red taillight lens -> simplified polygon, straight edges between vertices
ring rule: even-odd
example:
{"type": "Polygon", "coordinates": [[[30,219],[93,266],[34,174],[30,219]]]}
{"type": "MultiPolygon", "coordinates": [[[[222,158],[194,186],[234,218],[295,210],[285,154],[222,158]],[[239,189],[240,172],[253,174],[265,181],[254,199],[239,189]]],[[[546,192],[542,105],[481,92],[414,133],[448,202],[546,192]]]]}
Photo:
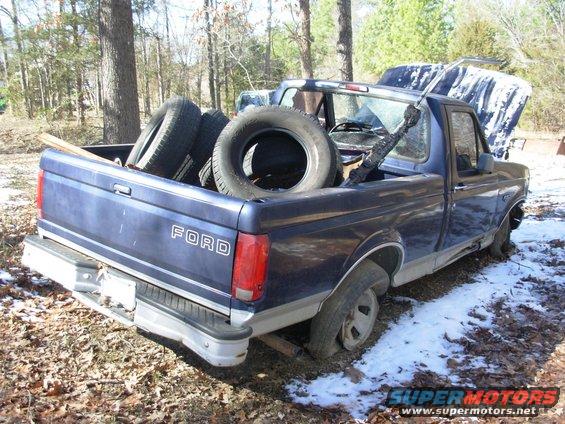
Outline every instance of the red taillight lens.
{"type": "Polygon", "coordinates": [[[38,173],[37,190],[36,195],[37,217],[41,219],[43,216],[42,208],[43,202],[43,196],[44,174],[44,170],[40,169],[38,173]]]}
{"type": "Polygon", "coordinates": [[[270,242],[267,235],[252,235],[239,232],[236,246],[232,282],[232,295],[236,298],[243,301],[254,301],[258,299],[263,295],[265,282],[266,281],[270,242]]]}
{"type": "Polygon", "coordinates": [[[364,92],[368,92],[369,88],[366,86],[357,84],[347,83],[341,83],[340,85],[339,83],[339,88],[348,90],[353,91],[364,92]]]}

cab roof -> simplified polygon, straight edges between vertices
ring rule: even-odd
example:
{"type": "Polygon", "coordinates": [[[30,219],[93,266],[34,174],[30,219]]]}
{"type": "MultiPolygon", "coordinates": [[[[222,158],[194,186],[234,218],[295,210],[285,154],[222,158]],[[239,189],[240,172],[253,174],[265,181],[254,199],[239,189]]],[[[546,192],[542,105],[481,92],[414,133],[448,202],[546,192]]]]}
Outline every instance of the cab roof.
{"type": "MultiPolygon", "coordinates": [[[[329,92],[336,92],[375,96],[389,96],[393,92],[400,100],[411,101],[416,101],[420,96],[423,91],[381,85],[362,83],[333,80],[309,79],[287,79],[282,82],[276,90],[274,98],[278,104],[282,95],[288,88],[294,88],[312,91],[329,92]],[[347,85],[366,87],[367,91],[356,90],[346,88],[347,85]]],[[[470,107],[466,102],[443,95],[432,93],[428,93],[425,98],[431,98],[439,102],[438,103],[470,107]]]]}

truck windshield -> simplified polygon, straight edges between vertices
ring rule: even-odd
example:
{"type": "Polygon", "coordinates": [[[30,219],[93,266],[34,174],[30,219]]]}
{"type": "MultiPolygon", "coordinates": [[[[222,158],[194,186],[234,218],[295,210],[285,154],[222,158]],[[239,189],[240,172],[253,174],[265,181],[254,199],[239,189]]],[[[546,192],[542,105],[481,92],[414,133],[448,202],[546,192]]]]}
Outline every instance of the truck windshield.
{"type": "MultiPolygon", "coordinates": [[[[294,88],[288,88],[285,92],[279,104],[300,109],[311,114],[316,115],[322,126],[327,127],[323,96],[332,96],[335,125],[347,122],[357,124],[357,132],[361,128],[365,131],[373,132],[380,136],[394,130],[403,119],[403,115],[408,103],[395,99],[368,96],[363,94],[326,93],[318,91],[305,91],[294,88]]],[[[429,121],[426,109],[423,109],[421,118],[416,126],[412,127],[389,155],[396,158],[416,162],[422,162],[427,159],[429,148],[429,121]]],[[[361,150],[365,150],[369,147],[365,144],[357,146],[361,150]]],[[[356,147],[353,143],[360,138],[352,137],[352,149],[356,147]]]]}
{"type": "MultiPolygon", "coordinates": [[[[335,123],[351,122],[356,123],[368,130],[378,133],[392,132],[402,122],[407,103],[402,101],[354,94],[332,94],[335,123]]],[[[417,125],[411,128],[389,155],[391,156],[418,162],[424,161],[428,155],[428,120],[425,110],[417,125]]]]}

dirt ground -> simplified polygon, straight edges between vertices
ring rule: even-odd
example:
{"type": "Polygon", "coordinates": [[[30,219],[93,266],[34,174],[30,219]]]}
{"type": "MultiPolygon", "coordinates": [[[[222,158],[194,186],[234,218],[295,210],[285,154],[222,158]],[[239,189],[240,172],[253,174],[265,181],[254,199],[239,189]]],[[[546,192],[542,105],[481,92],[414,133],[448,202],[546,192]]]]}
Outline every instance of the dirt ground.
{"type": "MultiPolygon", "coordinates": [[[[283,386],[294,378],[310,379],[325,373],[345,370],[361,353],[342,352],[326,362],[316,362],[306,355],[290,360],[256,340],[251,341],[248,357],[243,366],[227,369],[213,368],[184,347],[121,325],[81,305],[59,286],[24,269],[19,263],[24,235],[35,233],[34,189],[40,148],[33,139],[38,132],[53,129],[53,125],[40,125],[2,116],[0,120],[0,188],[0,270],[8,271],[0,276],[0,422],[116,422],[313,422],[349,422],[353,419],[340,407],[325,409],[293,404],[283,386]]],[[[563,292],[547,292],[545,308],[555,313],[549,316],[527,310],[530,325],[525,327],[514,318],[517,312],[498,305],[495,333],[469,335],[468,349],[475,349],[498,365],[498,372],[469,374],[467,379],[475,385],[518,386],[564,386],[565,333],[562,312],[565,308],[563,292]]],[[[371,346],[386,328],[412,307],[411,303],[399,300],[407,297],[423,302],[440,297],[466,282],[493,261],[484,251],[468,256],[434,275],[394,290],[387,296],[375,330],[367,345],[371,346]]],[[[376,409],[367,419],[375,423],[405,421],[393,411],[376,409]]],[[[306,341],[307,323],[286,330],[281,334],[299,345],[306,341]]],[[[423,371],[417,375],[412,383],[418,386],[442,385],[441,377],[423,371]]],[[[97,129],[79,131],[67,127],[58,134],[66,139],[87,140],[86,134],[96,134],[97,129]]],[[[533,420],[541,422],[561,422],[562,400],[560,406],[533,420]]],[[[535,215],[549,212],[531,207],[528,212],[535,215]]],[[[511,420],[491,418],[478,421],[507,422],[511,420]]],[[[554,248],[563,249],[563,239],[554,248]]],[[[443,421],[418,419],[412,421],[443,421]]]]}

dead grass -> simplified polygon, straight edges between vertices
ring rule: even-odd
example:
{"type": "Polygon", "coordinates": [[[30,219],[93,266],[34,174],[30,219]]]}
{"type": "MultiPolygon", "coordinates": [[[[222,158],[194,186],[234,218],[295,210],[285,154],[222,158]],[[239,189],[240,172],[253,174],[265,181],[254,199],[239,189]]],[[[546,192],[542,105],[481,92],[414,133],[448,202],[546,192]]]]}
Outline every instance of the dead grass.
{"type": "Polygon", "coordinates": [[[44,120],[35,120],[31,121],[27,119],[13,116],[6,114],[0,115],[0,154],[29,153],[41,152],[45,148],[37,139],[37,135],[43,132],[48,132],[64,140],[77,145],[94,144],[100,143],[102,139],[102,127],[101,118],[88,117],[86,126],[78,126],[74,120],[61,120],[48,122],[44,120]]]}
{"type": "MultiPolygon", "coordinates": [[[[116,422],[297,422],[351,422],[349,415],[338,408],[322,410],[302,407],[289,402],[283,387],[289,380],[297,377],[312,378],[324,373],[343,370],[362,353],[341,352],[329,361],[319,363],[306,356],[291,360],[252,339],[247,361],[240,367],[229,369],[213,368],[184,347],[123,326],[92,311],[73,300],[69,293],[50,281],[39,280],[19,265],[23,236],[35,232],[34,185],[38,154],[0,155],[0,177],[20,193],[10,200],[16,203],[1,206],[0,231],[0,268],[10,270],[17,280],[0,285],[0,415],[0,421],[13,422],[116,422]]],[[[513,311],[505,310],[501,305],[498,325],[503,336],[502,340],[492,334],[472,335],[476,340],[467,349],[480,349],[482,354],[492,351],[494,360],[502,364],[501,373],[495,376],[471,372],[467,377],[475,384],[500,382],[563,387],[563,321],[546,322],[533,311],[517,311],[529,316],[532,325],[522,328],[513,321],[513,311]],[[529,354],[538,354],[533,363],[529,354]]],[[[493,260],[484,252],[463,259],[438,273],[393,291],[391,296],[404,296],[423,301],[441,297],[456,286],[466,283],[470,277],[493,260]]],[[[11,140],[11,147],[2,145],[3,152],[33,151],[41,146],[31,146],[33,135],[45,129],[39,123],[28,129],[21,120],[15,130],[0,116],[0,141],[11,140]]],[[[388,297],[368,345],[372,344],[389,324],[411,308],[410,303],[396,302],[388,297]]],[[[369,422],[376,423],[405,421],[391,411],[375,411],[369,416],[369,422]]],[[[284,330],[283,335],[297,343],[304,343],[307,323],[284,330]]],[[[548,293],[548,305],[555,310],[557,320],[564,305],[560,294],[548,293]]],[[[423,372],[415,377],[414,384],[442,384],[435,376],[423,372]]],[[[558,422],[557,414],[537,419],[558,422]]],[[[492,418],[486,422],[512,421],[492,418]]],[[[418,423],[442,421],[419,419],[418,423]]],[[[551,248],[564,248],[557,243],[551,248]]]]}

